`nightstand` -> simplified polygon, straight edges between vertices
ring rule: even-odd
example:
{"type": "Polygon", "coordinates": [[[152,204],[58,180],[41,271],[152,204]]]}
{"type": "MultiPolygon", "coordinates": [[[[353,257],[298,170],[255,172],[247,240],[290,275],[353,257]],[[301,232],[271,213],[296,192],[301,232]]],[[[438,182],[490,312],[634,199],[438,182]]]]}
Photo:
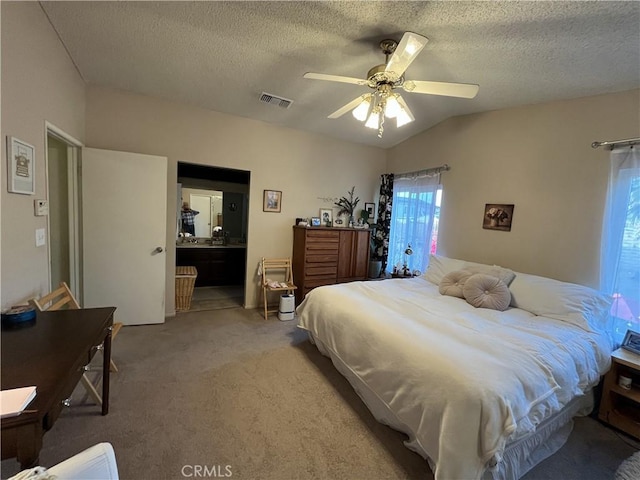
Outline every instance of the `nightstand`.
{"type": "Polygon", "coordinates": [[[600,420],[623,431],[628,434],[640,439],[640,356],[621,348],[611,353],[612,363],[611,368],[605,377],[599,415],[600,420]],[[620,375],[631,378],[632,384],[630,389],[623,388],[618,383],[620,375]]]}

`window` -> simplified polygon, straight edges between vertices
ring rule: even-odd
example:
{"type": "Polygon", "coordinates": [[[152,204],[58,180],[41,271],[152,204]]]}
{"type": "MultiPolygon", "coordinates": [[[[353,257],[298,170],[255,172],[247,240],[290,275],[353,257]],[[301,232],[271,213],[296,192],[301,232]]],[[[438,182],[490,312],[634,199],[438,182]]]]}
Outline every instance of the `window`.
{"type": "Polygon", "coordinates": [[[614,343],[619,344],[628,329],[640,332],[640,155],[636,147],[611,151],[611,171],[603,227],[601,261],[601,289],[614,297],[610,313],[610,329],[614,343]]]}
{"type": "Polygon", "coordinates": [[[438,224],[442,191],[438,176],[431,177],[409,178],[394,179],[391,225],[389,243],[388,269],[392,270],[394,266],[402,267],[405,263],[411,271],[418,270],[423,273],[428,263],[429,254],[436,252],[438,224]],[[404,251],[411,245],[412,255],[407,255],[404,251]]]}

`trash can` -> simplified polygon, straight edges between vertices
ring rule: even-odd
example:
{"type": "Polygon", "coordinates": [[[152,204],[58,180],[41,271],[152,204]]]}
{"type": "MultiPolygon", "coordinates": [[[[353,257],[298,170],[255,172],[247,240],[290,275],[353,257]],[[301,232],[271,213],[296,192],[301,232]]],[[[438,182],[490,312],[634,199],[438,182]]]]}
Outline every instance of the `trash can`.
{"type": "Polygon", "coordinates": [[[197,276],[197,271],[195,267],[191,266],[176,266],[175,295],[176,311],[186,311],[190,310],[191,302],[193,294],[195,283],[197,276]]]}
{"type": "Polygon", "coordinates": [[[295,315],[295,295],[290,293],[281,295],[280,300],[279,306],[278,317],[280,321],[284,321],[293,320],[295,315]]]}

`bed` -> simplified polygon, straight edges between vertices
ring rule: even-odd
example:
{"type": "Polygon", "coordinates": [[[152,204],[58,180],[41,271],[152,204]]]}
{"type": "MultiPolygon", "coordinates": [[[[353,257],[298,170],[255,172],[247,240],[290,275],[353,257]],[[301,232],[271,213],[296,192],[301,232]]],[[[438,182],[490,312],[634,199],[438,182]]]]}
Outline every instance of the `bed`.
{"type": "MultiPolygon", "coordinates": [[[[604,328],[610,299],[587,287],[445,257],[432,256],[424,277],[361,282],[326,286],[311,290],[297,310],[298,326],[308,332],[310,339],[348,380],[377,420],[407,434],[406,446],[420,454],[429,462],[436,479],[515,479],[559,449],[570,435],[573,416],[587,414],[593,407],[592,390],[610,367],[611,344],[604,328]],[[490,277],[510,297],[505,310],[472,306],[463,295],[477,277],[490,277]],[[443,285],[462,273],[466,282],[453,282],[453,293],[442,294],[443,285]]],[[[486,297],[489,290],[483,284],[480,293],[486,297]]]]}

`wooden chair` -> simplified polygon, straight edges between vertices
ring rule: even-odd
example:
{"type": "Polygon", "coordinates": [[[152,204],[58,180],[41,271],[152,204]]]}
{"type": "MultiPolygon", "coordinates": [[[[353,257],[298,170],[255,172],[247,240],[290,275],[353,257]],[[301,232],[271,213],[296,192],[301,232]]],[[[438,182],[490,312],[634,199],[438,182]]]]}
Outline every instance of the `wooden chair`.
{"type": "MultiPolygon", "coordinates": [[[[79,309],[81,308],[65,281],[61,282],[60,286],[49,294],[45,295],[38,299],[34,298],[28,302],[40,311],[54,311],[64,309],[79,309]]],[[[87,392],[100,406],[102,404],[102,400],[94,385],[85,372],[81,378],[81,381],[87,392]]],[[[113,324],[112,331],[112,341],[123,325],[119,322],[113,324]]],[[[111,371],[119,371],[112,359],[110,365],[111,371]]]]}
{"type": "Polygon", "coordinates": [[[264,308],[264,318],[268,319],[268,313],[278,311],[278,307],[271,309],[268,308],[268,296],[269,292],[281,292],[292,293],[297,288],[293,281],[293,276],[291,262],[291,258],[285,258],[267,259],[263,257],[260,264],[261,272],[261,283],[264,308]],[[275,279],[271,277],[278,277],[275,279]]]}

